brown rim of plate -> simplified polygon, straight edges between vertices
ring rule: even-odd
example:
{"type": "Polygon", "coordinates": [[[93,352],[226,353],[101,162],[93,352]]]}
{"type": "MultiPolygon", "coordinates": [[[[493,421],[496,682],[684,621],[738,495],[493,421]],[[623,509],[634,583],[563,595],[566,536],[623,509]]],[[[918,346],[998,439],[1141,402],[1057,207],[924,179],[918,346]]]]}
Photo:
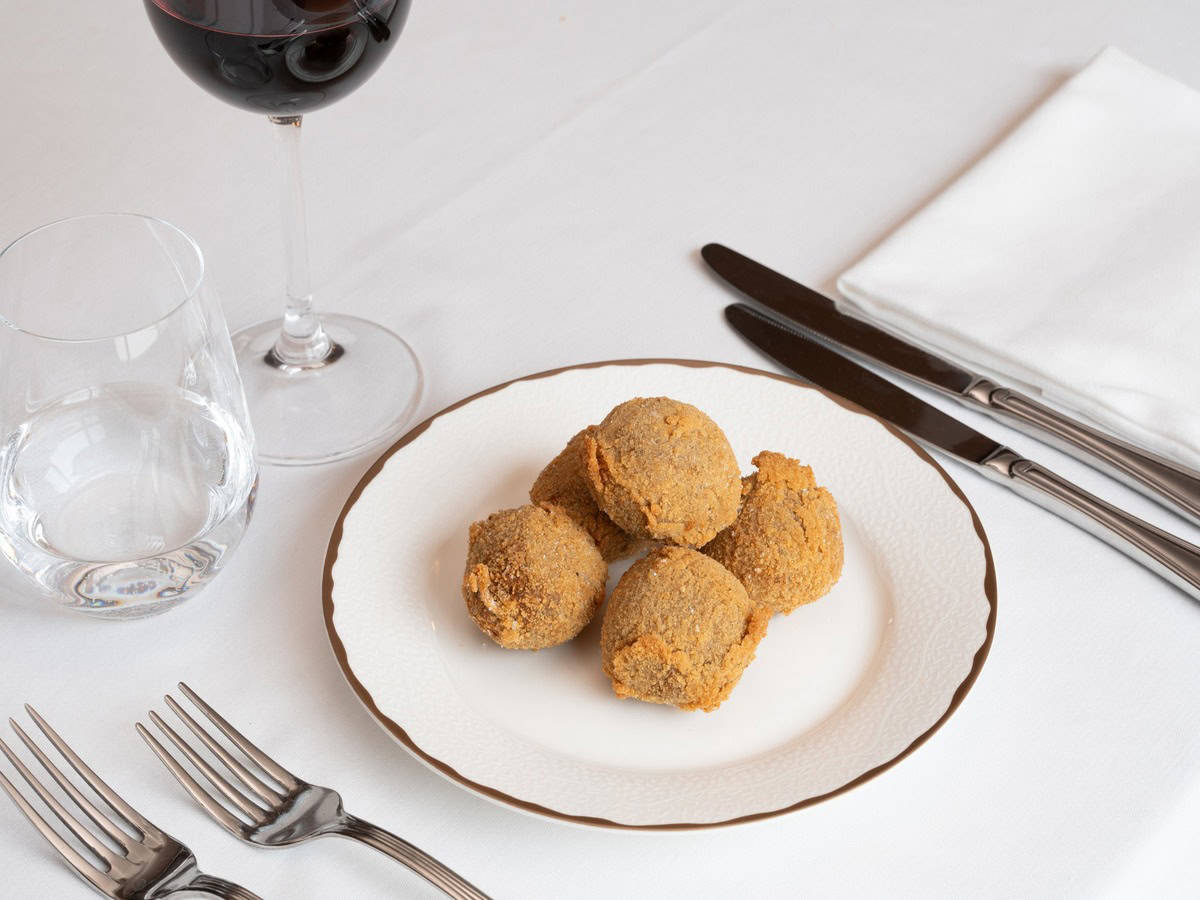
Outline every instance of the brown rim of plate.
{"type": "Polygon", "coordinates": [[[994,638],[997,609],[996,573],[990,546],[978,515],[958,485],[926,451],[891,424],[846,399],[825,390],[783,375],[743,366],[706,361],[664,358],[599,361],[562,367],[510,380],[462,399],[424,420],[391,445],[367,470],[349,496],[332,531],[323,574],[323,610],[330,643],[345,679],[376,720],[417,758],[452,781],[486,798],[540,816],[583,825],[635,831],[677,831],[724,827],[779,816],[827,800],[863,784],[898,763],[931,737],[958,708],[980,674],[994,638]],[[449,765],[420,748],[401,725],[382,713],[367,688],[359,681],[349,665],[346,649],[333,623],[333,570],[347,514],[390,457],[425,432],[437,418],[515,383],[555,376],[565,371],[616,366],[658,365],[663,364],[697,368],[724,368],[786,382],[805,389],[815,390],[849,411],[874,419],[941,475],[953,493],[967,509],[985,555],[984,591],[990,607],[985,639],[975,654],[970,671],[955,692],[946,710],[935,723],[893,758],[862,774],[838,788],[818,796],[806,798],[788,806],[710,823],[664,823],[648,825],[631,825],[602,818],[568,814],[521,799],[466,778],[449,765]]]}

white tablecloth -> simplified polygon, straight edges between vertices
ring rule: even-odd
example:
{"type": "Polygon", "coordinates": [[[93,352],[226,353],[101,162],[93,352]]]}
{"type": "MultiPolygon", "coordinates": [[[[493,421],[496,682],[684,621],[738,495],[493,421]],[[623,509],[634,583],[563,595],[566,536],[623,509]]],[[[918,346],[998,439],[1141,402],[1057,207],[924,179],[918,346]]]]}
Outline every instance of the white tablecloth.
{"type": "MultiPolygon", "coordinates": [[[[1116,44],[1151,66],[1200,86],[1196,7],[1186,2],[880,2],[537,0],[522,4],[418,0],[396,53],[363,89],[305,124],[315,283],[323,300],[394,327],[414,344],[430,376],[420,416],[511,377],[585,360],[668,355],[767,365],[724,325],[719,312],[731,295],[702,268],[697,247],[717,239],[821,287],[982,152],[1103,44],[1116,44]]],[[[741,828],[678,834],[607,833],[533,819],[468,794],[408,758],[359,707],[330,654],[320,611],[319,577],[330,527],[368,458],[314,470],[265,469],[253,528],[221,579],[185,609],[140,623],[108,625],[33,604],[17,578],[0,574],[0,713],[31,700],[146,814],[188,840],[206,868],[276,898],[436,896],[425,885],[367,849],[331,840],[276,853],[237,844],[204,817],[142,746],[131,724],[180,678],[188,680],[300,774],[340,787],[352,811],[395,828],[499,897],[933,897],[1194,896],[1200,873],[1193,832],[1200,815],[1200,607],[1099,542],[963,469],[951,467],[987,527],[999,574],[999,623],[991,656],[967,702],[929,743],[885,775],[824,805],[741,828]]],[[[234,328],[276,312],[281,264],[268,125],[204,95],[172,66],[136,4],[6,0],[0,42],[5,125],[0,143],[0,243],[58,216],[105,210],[147,211],[179,224],[202,244],[234,328]]],[[[4,897],[63,898],[89,895],[7,802],[0,803],[0,867],[4,897]]],[[[1075,463],[989,422],[987,429],[1143,515],[1197,538],[1194,530],[1075,463]]]]}

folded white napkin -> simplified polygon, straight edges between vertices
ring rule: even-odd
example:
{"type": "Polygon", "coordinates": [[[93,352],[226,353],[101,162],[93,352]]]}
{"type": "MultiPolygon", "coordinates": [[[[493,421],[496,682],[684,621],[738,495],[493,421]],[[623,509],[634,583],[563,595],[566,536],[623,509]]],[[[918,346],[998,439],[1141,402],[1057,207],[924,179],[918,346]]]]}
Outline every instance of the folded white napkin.
{"type": "Polygon", "coordinates": [[[1108,47],[1077,73],[981,160],[837,281],[847,305],[905,336],[1063,408],[1082,413],[1107,430],[1194,466],[1200,466],[1200,93],[1108,47]]]}

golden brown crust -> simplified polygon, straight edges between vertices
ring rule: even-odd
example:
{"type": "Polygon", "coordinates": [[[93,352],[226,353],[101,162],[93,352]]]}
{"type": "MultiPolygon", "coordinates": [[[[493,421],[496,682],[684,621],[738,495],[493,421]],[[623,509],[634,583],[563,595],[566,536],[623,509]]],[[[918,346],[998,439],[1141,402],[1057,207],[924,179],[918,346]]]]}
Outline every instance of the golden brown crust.
{"type": "Polygon", "coordinates": [[[810,468],[781,454],[763,450],[753,460],[758,471],[744,480],[744,500],[737,519],[702,550],[739,578],[754,602],[787,614],[800,605],[815,601],[826,594],[841,576],[844,552],[841,529],[836,502],[827,489],[817,486],[810,468]]]}
{"type": "Polygon", "coordinates": [[[741,487],[737,462],[725,434],[709,417],[695,407],[666,397],[633,399],[615,407],[598,426],[586,428],[581,443],[583,475],[599,508],[616,524],[635,538],[661,540],[690,547],[701,547],[736,517],[741,487]]]}
{"type": "Polygon", "coordinates": [[[557,507],[545,504],[502,510],[470,526],[468,552],[462,587],[468,612],[482,631],[502,646],[513,649],[542,649],[571,639],[591,621],[604,599],[608,567],[587,531],[557,507]]]}
{"type": "Polygon", "coordinates": [[[582,447],[584,434],[583,430],[570,439],[566,446],[541,472],[531,487],[529,495],[532,502],[556,504],[588,532],[596,543],[604,559],[610,562],[630,555],[638,549],[640,543],[622,530],[600,510],[585,481],[582,465],[582,447]]]}
{"type": "Polygon", "coordinates": [[[605,615],[601,635],[603,667],[617,696],[675,705],[682,709],[713,711],[729,696],[766,631],[770,610],[755,607],[741,583],[719,564],[694,550],[665,545],[634,564],[617,584],[605,615]]]}

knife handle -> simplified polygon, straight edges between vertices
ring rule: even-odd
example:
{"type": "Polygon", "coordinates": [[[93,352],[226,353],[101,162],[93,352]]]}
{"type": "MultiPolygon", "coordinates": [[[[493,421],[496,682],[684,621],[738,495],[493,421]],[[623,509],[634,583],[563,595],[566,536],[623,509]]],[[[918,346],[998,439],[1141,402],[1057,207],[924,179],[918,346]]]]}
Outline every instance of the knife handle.
{"type": "Polygon", "coordinates": [[[968,396],[988,410],[1031,427],[1055,446],[1114,477],[1138,491],[1182,514],[1193,523],[1200,524],[1200,474],[1181,465],[1085,425],[1012,389],[1001,387],[981,378],[967,392],[968,396]]]}
{"type": "Polygon", "coordinates": [[[1090,532],[1177,586],[1194,599],[1200,600],[1200,548],[1119,509],[1045,468],[1004,446],[982,462],[984,472],[994,477],[998,475],[1016,492],[1090,532]]]}

